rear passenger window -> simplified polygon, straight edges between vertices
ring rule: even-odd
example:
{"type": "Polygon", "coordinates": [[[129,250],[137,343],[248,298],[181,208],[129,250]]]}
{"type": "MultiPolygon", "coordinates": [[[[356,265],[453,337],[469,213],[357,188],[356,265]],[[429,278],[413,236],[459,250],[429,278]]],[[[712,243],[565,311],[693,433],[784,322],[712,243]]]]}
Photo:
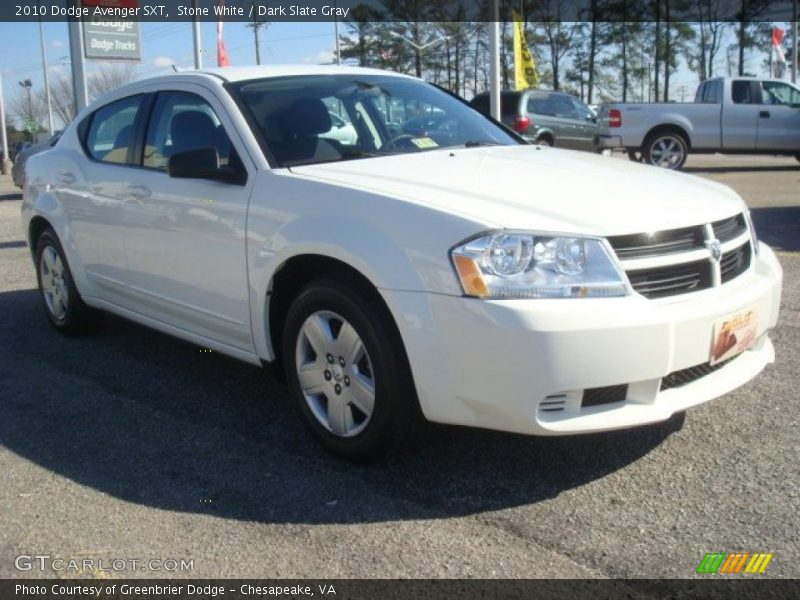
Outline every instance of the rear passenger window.
{"type": "Polygon", "coordinates": [[[718,90],[718,82],[716,81],[706,83],[703,93],[702,102],[708,104],[715,104],[719,103],[718,90]]]}
{"type": "Polygon", "coordinates": [[[228,165],[233,152],[230,140],[214,110],[206,100],[192,92],[159,92],[152,114],[146,135],[143,162],[143,166],[158,169],[166,169],[169,158],[176,153],[209,148],[215,149],[218,155],[220,166],[228,165]]]}
{"type": "Polygon", "coordinates": [[[127,164],[129,153],[133,145],[135,136],[134,124],[142,101],[142,96],[138,95],[114,102],[99,109],[93,114],[86,138],[86,148],[91,157],[99,161],[117,164],[127,164]]]}
{"type": "Polygon", "coordinates": [[[756,103],[751,90],[752,90],[751,82],[748,80],[738,80],[732,82],[732,99],[735,104],[752,104],[756,103]]]}

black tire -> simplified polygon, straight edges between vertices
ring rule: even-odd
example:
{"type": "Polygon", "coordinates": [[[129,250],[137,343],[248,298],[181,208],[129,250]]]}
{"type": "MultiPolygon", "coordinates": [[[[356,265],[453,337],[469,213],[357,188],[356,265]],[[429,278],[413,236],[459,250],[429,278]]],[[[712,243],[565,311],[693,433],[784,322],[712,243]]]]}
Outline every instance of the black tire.
{"type": "Polygon", "coordinates": [[[795,157],[798,162],[800,162],[800,153],[796,154],[795,153],[795,157]]]}
{"type": "Polygon", "coordinates": [[[628,150],[627,155],[629,159],[630,160],[634,162],[642,162],[642,154],[637,151],[632,150],[628,150]]]}
{"type": "MultiPolygon", "coordinates": [[[[282,355],[288,385],[294,402],[310,432],[326,449],[353,462],[371,462],[401,448],[407,441],[421,418],[417,398],[404,347],[395,326],[385,308],[371,291],[336,281],[320,279],[310,283],[297,294],[288,311],[282,342],[282,355]],[[302,390],[298,373],[299,349],[304,342],[301,330],[309,317],[333,312],[351,325],[362,342],[370,364],[369,368],[374,386],[374,401],[371,416],[362,424],[363,430],[348,437],[334,433],[331,424],[329,394],[340,394],[332,389],[336,382],[326,368],[324,391],[309,400],[302,390]],[[322,423],[320,407],[324,404],[329,425],[322,423]]],[[[345,404],[353,423],[358,412],[356,404],[345,404]]],[[[336,373],[339,377],[355,368],[355,364],[343,364],[344,370],[336,373]]],[[[343,388],[342,399],[349,390],[343,388]]],[[[332,364],[338,363],[338,356],[332,364]]]]}
{"type": "Polygon", "coordinates": [[[651,165],[658,166],[672,170],[680,170],[685,163],[688,156],[688,143],[683,135],[675,131],[669,130],[651,133],[646,139],[641,150],[643,162],[651,165]],[[660,157],[658,153],[659,147],[662,143],[669,146],[676,145],[679,153],[676,157],[676,160],[665,163],[660,157]]]}
{"type": "Polygon", "coordinates": [[[101,322],[102,313],[90,307],[84,303],[77,289],[63,249],[54,231],[49,228],[44,230],[36,241],[35,262],[39,292],[45,312],[50,322],[59,332],[67,334],[83,334],[95,331],[101,322]],[[48,269],[45,254],[49,257],[57,256],[63,267],[58,271],[48,269]],[[61,299],[65,296],[64,301],[55,301],[51,293],[48,301],[48,294],[45,290],[46,285],[52,287],[56,285],[56,279],[61,299]],[[54,304],[58,306],[58,310],[53,309],[54,304]]]}
{"type": "Polygon", "coordinates": [[[548,135],[543,135],[535,141],[535,145],[543,146],[552,147],[554,146],[554,142],[553,138],[548,135]]]}

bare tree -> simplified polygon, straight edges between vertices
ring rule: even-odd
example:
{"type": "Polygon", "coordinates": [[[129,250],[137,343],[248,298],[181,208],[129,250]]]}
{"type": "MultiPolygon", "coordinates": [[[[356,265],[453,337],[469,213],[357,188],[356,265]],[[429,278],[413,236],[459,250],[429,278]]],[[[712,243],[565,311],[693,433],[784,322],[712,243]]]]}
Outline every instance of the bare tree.
{"type": "Polygon", "coordinates": [[[9,104],[9,113],[19,121],[24,128],[28,129],[32,138],[34,132],[42,128],[41,123],[46,119],[46,108],[44,104],[39,101],[38,95],[33,93],[29,88],[19,90],[18,94],[14,96],[9,104]]]}
{"type": "MultiPolygon", "coordinates": [[[[68,77],[61,77],[50,81],[51,106],[54,114],[64,127],[73,120],[77,112],[71,82],[68,77]]],[[[46,102],[43,92],[39,94],[38,101],[44,105],[46,102]]]]}
{"type": "Polygon", "coordinates": [[[89,94],[93,99],[133,81],[135,77],[136,66],[130,63],[123,64],[103,65],[100,69],[90,74],[87,79],[87,86],[89,94]]]}

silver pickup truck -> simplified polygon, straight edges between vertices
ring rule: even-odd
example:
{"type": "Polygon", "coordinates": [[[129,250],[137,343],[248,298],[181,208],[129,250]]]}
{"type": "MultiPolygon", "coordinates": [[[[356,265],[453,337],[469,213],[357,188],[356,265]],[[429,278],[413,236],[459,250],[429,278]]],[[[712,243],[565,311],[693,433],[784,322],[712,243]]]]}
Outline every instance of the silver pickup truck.
{"type": "Polygon", "coordinates": [[[681,169],[689,153],[756,153],[793,155],[800,160],[800,89],[784,81],[741,77],[710,79],[700,84],[693,103],[611,103],[602,105],[598,117],[598,146],[602,149],[619,149],[627,151],[630,158],[671,169],[681,169]]]}

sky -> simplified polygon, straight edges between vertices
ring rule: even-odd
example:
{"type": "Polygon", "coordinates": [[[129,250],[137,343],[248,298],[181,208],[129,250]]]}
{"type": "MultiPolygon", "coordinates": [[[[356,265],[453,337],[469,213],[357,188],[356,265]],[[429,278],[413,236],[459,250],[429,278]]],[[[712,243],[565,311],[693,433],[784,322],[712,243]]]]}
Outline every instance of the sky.
{"type": "MultiPolygon", "coordinates": [[[[275,22],[260,31],[262,64],[310,63],[314,64],[332,62],[335,44],[333,22],[275,22]]],[[[43,75],[39,39],[39,26],[37,22],[0,22],[0,65],[6,102],[19,93],[18,80],[31,79],[35,90],[42,90],[43,75]]],[[[188,22],[145,23],[140,24],[143,58],[136,71],[139,78],[170,71],[173,64],[179,68],[191,68],[193,64],[192,24],[188,22]]],[[[47,60],[51,77],[69,77],[70,71],[68,61],[69,51],[67,23],[48,22],[44,24],[47,60]]],[[[224,30],[225,40],[231,64],[236,65],[256,64],[252,29],[244,23],[226,22],[224,30]]],[[[216,66],[216,23],[201,23],[204,66],[216,66]]],[[[691,100],[698,82],[697,76],[687,68],[683,63],[672,77],[673,90],[682,89],[686,101],[691,100]]],[[[748,64],[749,70],[759,72],[763,55],[751,55],[748,64]]],[[[87,60],[87,70],[97,69],[101,63],[87,60]]],[[[719,53],[723,61],[724,50],[719,53]]]]}

